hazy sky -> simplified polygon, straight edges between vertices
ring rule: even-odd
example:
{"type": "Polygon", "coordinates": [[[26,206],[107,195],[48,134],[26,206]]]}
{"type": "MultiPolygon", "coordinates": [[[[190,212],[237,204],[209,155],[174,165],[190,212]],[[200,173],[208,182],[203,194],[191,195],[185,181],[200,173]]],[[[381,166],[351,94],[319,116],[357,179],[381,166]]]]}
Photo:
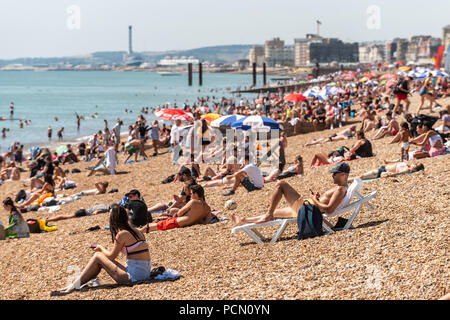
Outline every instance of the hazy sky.
{"type": "Polygon", "coordinates": [[[442,37],[442,26],[450,24],[450,0],[444,0],[317,0],[313,1],[291,0],[122,0],[0,0],[0,60],[21,57],[47,57],[80,55],[100,51],[126,51],[128,47],[128,25],[133,25],[133,51],[159,51],[177,49],[188,49],[205,46],[232,44],[263,44],[265,40],[278,36],[288,44],[292,44],[294,39],[316,31],[316,19],[322,21],[320,35],[327,37],[337,37],[347,41],[388,40],[398,36],[409,38],[413,35],[426,34],[442,37]],[[76,12],[68,13],[68,8],[75,5],[80,9],[80,19],[78,25],[76,12]],[[374,5],[378,7],[367,13],[368,8],[374,5]]]}

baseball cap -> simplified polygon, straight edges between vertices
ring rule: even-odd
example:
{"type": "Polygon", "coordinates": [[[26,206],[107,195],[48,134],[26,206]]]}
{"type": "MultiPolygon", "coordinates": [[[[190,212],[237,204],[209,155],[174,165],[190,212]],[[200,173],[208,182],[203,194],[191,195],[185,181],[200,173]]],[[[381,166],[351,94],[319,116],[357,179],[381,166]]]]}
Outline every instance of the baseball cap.
{"type": "Polygon", "coordinates": [[[126,197],[129,197],[131,195],[137,195],[139,197],[141,196],[139,191],[135,189],[132,190],[125,194],[126,197]]]}
{"type": "Polygon", "coordinates": [[[183,166],[178,173],[180,175],[184,174],[190,176],[191,176],[191,170],[190,172],[189,168],[183,166]]]}
{"type": "Polygon", "coordinates": [[[350,168],[348,164],[344,162],[340,162],[342,163],[338,163],[332,170],[329,170],[330,173],[339,173],[341,172],[349,174],[348,173],[350,172],[350,168]]]}

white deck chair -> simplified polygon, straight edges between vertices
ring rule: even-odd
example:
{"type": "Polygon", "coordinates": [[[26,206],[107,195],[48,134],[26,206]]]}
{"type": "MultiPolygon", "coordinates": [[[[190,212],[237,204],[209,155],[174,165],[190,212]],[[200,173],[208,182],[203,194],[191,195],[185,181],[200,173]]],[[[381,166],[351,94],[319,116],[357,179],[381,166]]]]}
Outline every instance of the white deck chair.
{"type": "MultiPolygon", "coordinates": [[[[341,230],[353,228],[352,223],[356,217],[363,205],[366,205],[372,212],[374,209],[368,202],[377,195],[377,190],[364,197],[360,193],[364,182],[357,177],[350,186],[348,191],[351,192],[348,204],[332,214],[323,214],[323,229],[325,229],[325,234],[330,234],[336,232],[332,229],[333,225],[326,219],[344,214],[348,211],[353,210],[353,212],[345,225],[341,230]],[[351,202],[354,197],[358,198],[358,200],[352,203],[351,202]]],[[[232,229],[232,234],[240,232],[244,232],[257,243],[260,244],[265,240],[264,236],[256,229],[272,226],[279,226],[278,230],[272,238],[270,242],[273,243],[277,241],[279,237],[283,234],[288,224],[297,223],[297,218],[292,219],[277,219],[259,224],[251,223],[236,227],[232,229]]]]}

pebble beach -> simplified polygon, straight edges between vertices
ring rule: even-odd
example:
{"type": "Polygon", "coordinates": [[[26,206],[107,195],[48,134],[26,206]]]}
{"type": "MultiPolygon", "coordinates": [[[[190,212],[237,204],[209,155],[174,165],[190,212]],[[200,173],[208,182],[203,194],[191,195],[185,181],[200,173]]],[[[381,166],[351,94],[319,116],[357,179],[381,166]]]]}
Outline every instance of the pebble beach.
{"type": "MultiPolygon", "coordinates": [[[[354,222],[354,229],[339,231],[330,235],[300,241],[296,240],[297,224],[289,225],[280,240],[274,243],[255,244],[245,233],[230,234],[234,225],[230,217],[232,211],[241,216],[253,216],[266,212],[274,183],[267,183],[263,189],[249,193],[243,188],[238,189],[232,199],[238,203],[234,211],[224,209],[224,202],[230,198],[222,196],[224,189],[220,187],[206,189],[206,199],[212,210],[222,210],[217,216],[229,219],[209,225],[195,225],[190,227],[146,234],[150,252],[152,268],[160,266],[178,271],[183,277],[173,282],[150,282],[128,286],[117,286],[104,270],[99,275],[101,287],[76,292],[62,297],[50,297],[50,292],[66,286],[76,268],[82,269],[94,252],[85,243],[98,243],[111,250],[112,246],[110,231],[103,228],[109,224],[109,213],[55,222],[58,228],[55,232],[31,234],[29,238],[0,241],[0,269],[4,276],[0,284],[0,299],[73,299],[77,300],[118,299],[237,299],[401,299],[436,299],[449,292],[450,276],[449,234],[450,218],[450,155],[413,161],[424,163],[425,170],[412,174],[366,182],[361,193],[365,195],[375,190],[378,196],[370,202],[374,210],[363,207],[354,222]],[[98,225],[101,230],[85,231],[98,225]]],[[[131,189],[139,189],[148,207],[162,201],[170,201],[181,189],[181,183],[160,184],[163,180],[178,169],[171,165],[171,152],[143,162],[123,165],[124,156],[120,155],[119,174],[112,176],[97,174],[86,178],[86,168],[92,163],[82,162],[62,166],[63,170],[78,168],[82,173],[70,174],[68,179],[76,181],[78,187],[58,193],[71,195],[82,190],[92,189],[95,182],[108,181],[109,189],[117,188],[120,192],[86,197],[64,206],[55,214],[66,214],[98,204],[117,202],[131,189]]],[[[308,167],[314,154],[321,151],[326,153],[343,145],[350,147],[354,140],[332,142],[308,147],[303,146],[313,139],[326,137],[346,127],[288,137],[286,160],[292,163],[296,155],[301,154],[305,164],[305,175],[286,179],[303,197],[308,197],[310,189],[323,192],[332,186],[331,164],[312,169],[308,167]]],[[[387,144],[391,137],[372,141],[376,156],[347,162],[351,168],[350,176],[355,177],[384,164],[383,160],[399,158],[400,146],[387,144]]],[[[23,186],[22,181],[13,181],[0,186],[0,198],[14,197],[23,186]]],[[[25,219],[45,219],[53,214],[45,211],[23,213],[25,219]]],[[[413,113],[421,100],[415,92],[410,108],[413,113]]],[[[277,228],[269,227],[260,231],[270,239],[277,228]]],[[[8,212],[0,210],[0,220],[5,224],[8,220],[8,212]]],[[[443,106],[450,103],[448,98],[441,101],[443,106]]],[[[124,264],[126,260],[122,254],[118,260],[124,264]]],[[[29,172],[22,174],[22,179],[28,178],[29,172]]],[[[367,137],[372,138],[376,132],[370,132],[367,137]]],[[[286,206],[283,199],[279,207],[286,206]]]]}

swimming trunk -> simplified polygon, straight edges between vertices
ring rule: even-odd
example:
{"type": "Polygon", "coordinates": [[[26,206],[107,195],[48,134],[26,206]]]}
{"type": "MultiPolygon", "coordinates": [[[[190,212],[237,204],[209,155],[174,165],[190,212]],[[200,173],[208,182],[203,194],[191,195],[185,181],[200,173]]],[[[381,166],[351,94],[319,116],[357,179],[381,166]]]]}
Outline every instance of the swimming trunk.
{"type": "Polygon", "coordinates": [[[387,172],[386,168],[384,167],[386,166],[382,166],[378,169],[377,178],[380,178],[382,173],[385,172],[387,172]]]}
{"type": "Polygon", "coordinates": [[[408,150],[410,146],[409,142],[405,142],[401,144],[403,145],[401,146],[403,150],[408,150]]]}
{"type": "Polygon", "coordinates": [[[135,147],[131,145],[127,145],[126,148],[126,150],[130,155],[136,152],[137,152],[138,149],[135,147]]]}
{"type": "Polygon", "coordinates": [[[180,228],[180,227],[177,222],[177,217],[172,217],[161,221],[157,223],[157,229],[160,231],[162,231],[176,228],[180,228]]]}
{"type": "Polygon", "coordinates": [[[397,100],[401,101],[403,100],[407,100],[407,95],[402,93],[400,93],[396,95],[397,99],[397,100]]]}
{"type": "Polygon", "coordinates": [[[260,190],[260,188],[258,188],[252,183],[248,177],[245,177],[241,182],[242,184],[248,192],[251,192],[256,190],[260,190]]]}

